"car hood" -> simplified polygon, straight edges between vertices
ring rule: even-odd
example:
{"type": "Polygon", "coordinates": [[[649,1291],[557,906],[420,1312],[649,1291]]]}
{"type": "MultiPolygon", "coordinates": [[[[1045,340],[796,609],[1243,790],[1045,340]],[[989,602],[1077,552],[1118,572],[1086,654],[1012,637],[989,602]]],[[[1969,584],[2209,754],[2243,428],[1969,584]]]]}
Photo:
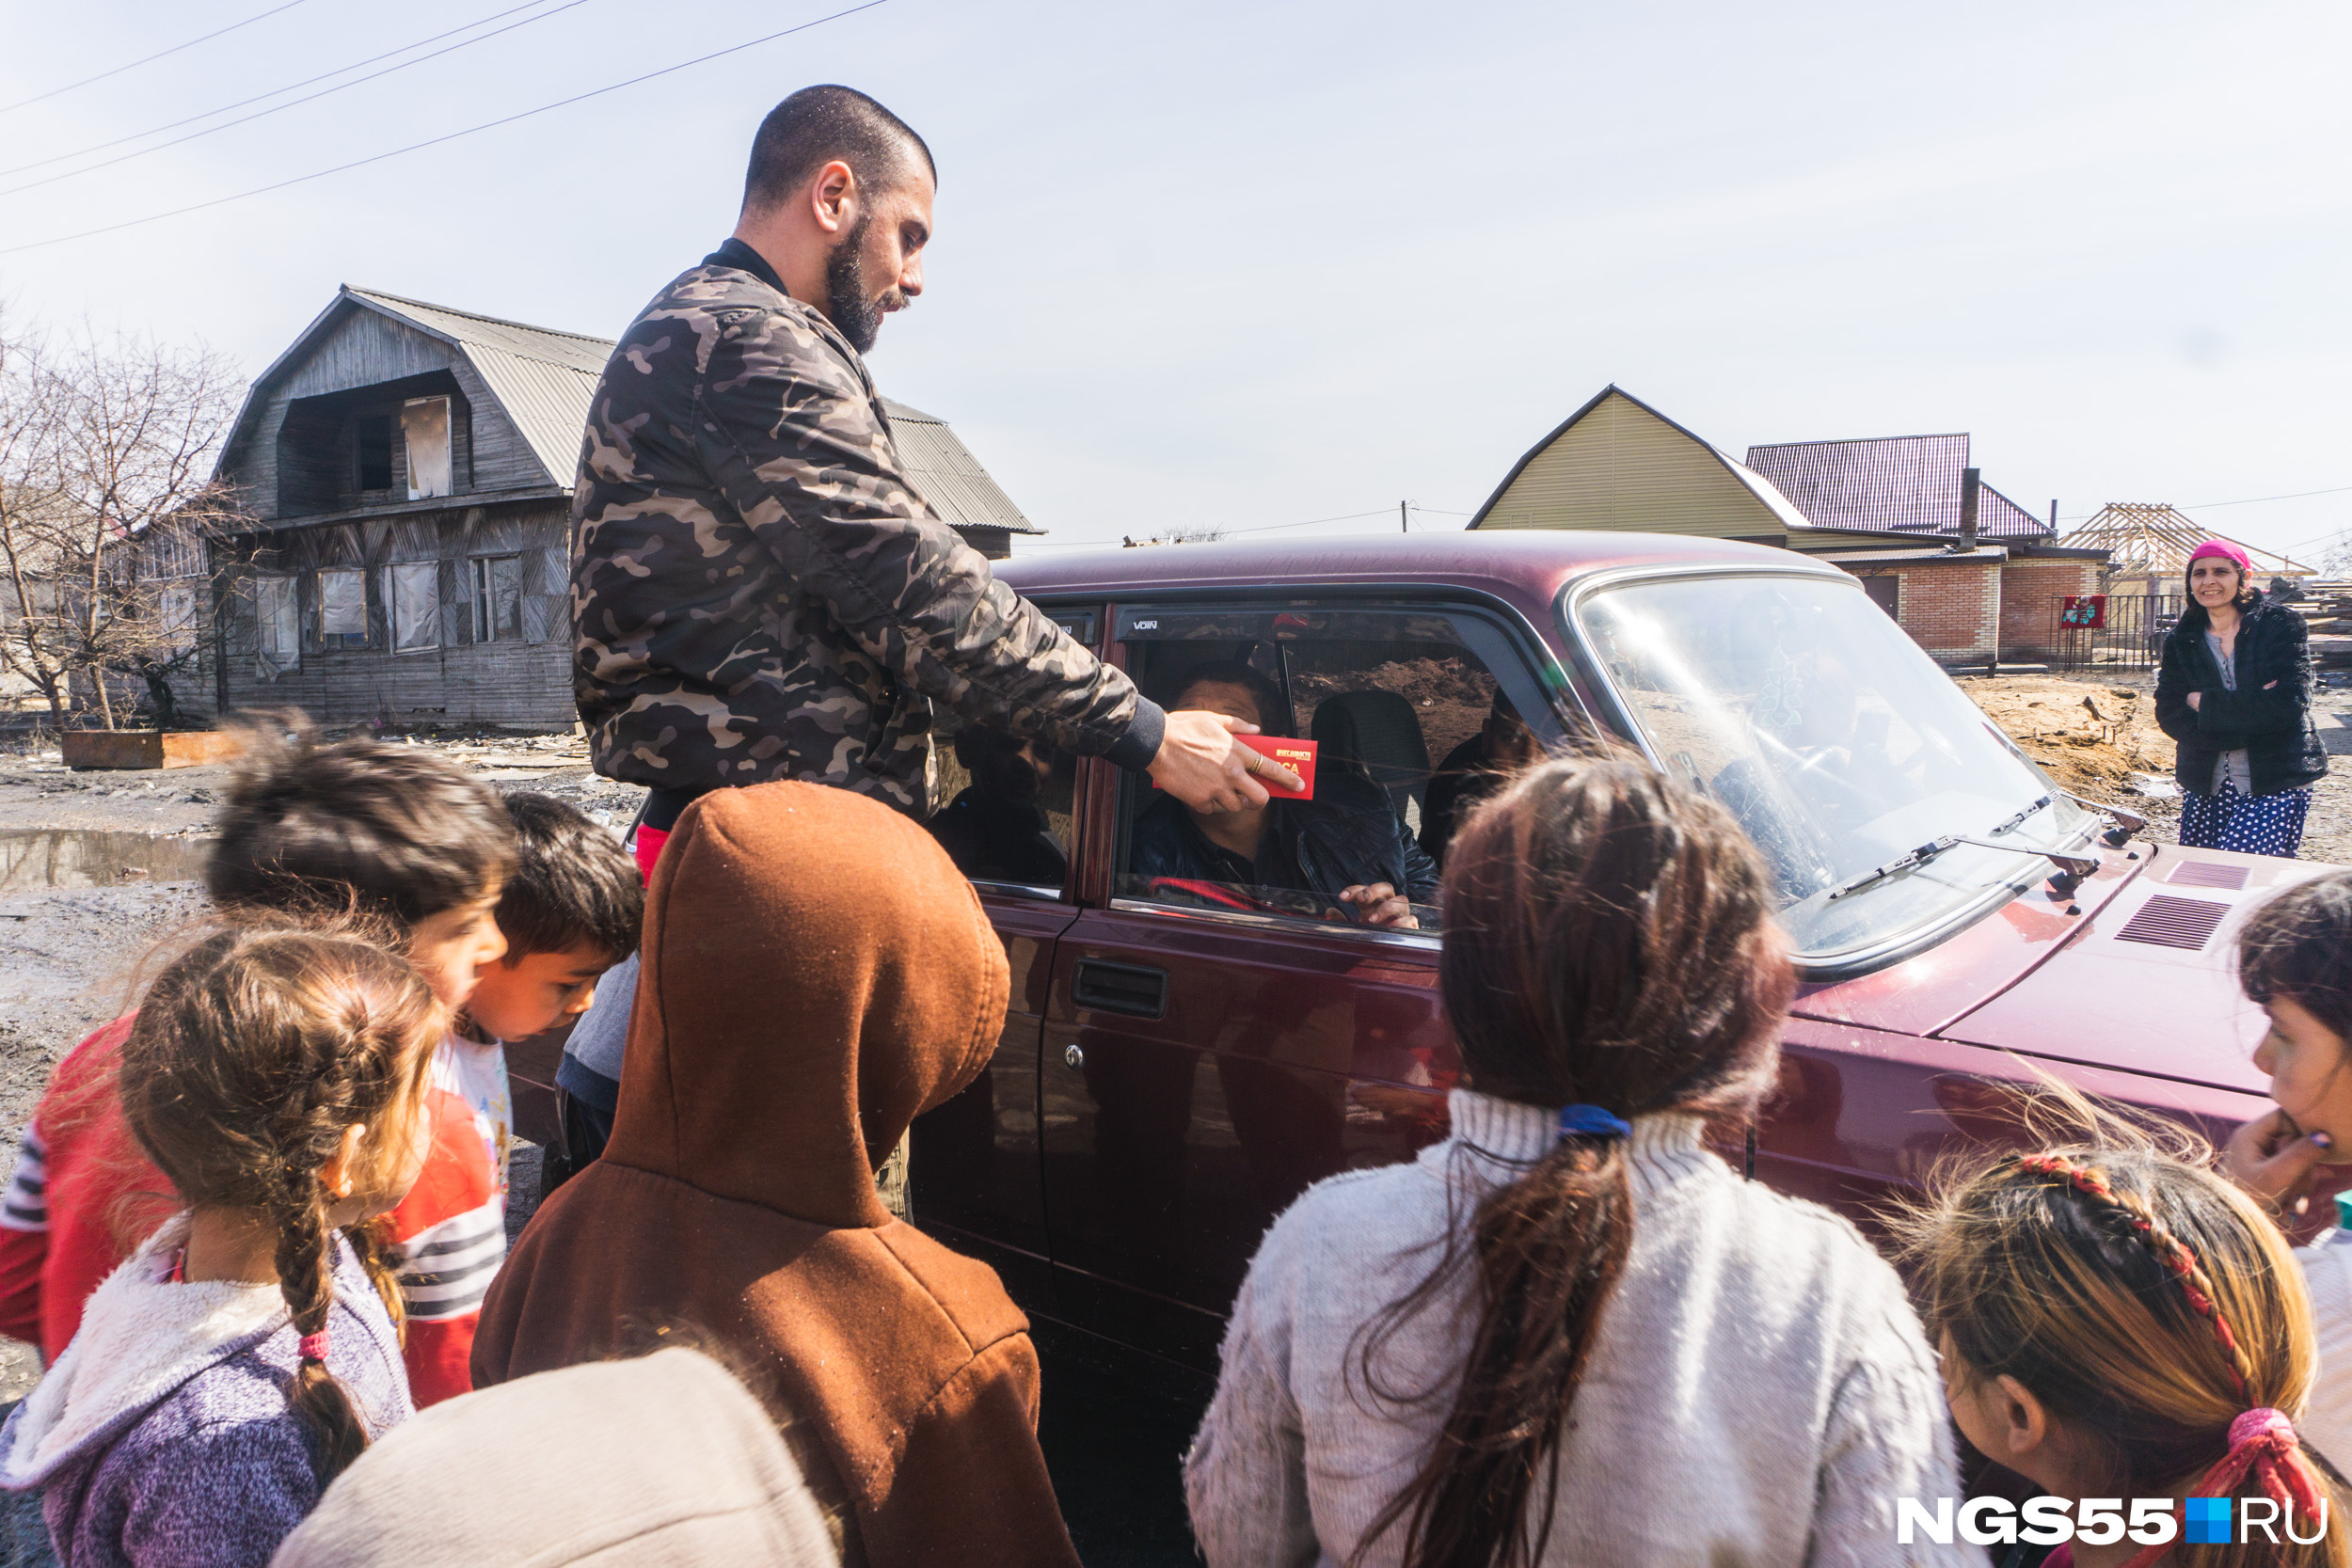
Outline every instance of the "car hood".
{"type": "Polygon", "coordinates": [[[2263,1015],[2242,996],[2233,970],[2234,936],[2249,911],[2283,887],[2334,868],[2311,863],[2137,843],[2128,853],[2115,853],[2074,898],[2074,915],[2044,891],[2030,892],[1931,951],[1862,979],[1807,990],[1793,1009],[1803,1016],[1991,1047],[2056,1062],[2073,1062],[2258,1094],[2267,1085],[2249,1059],[2265,1027],[2263,1015]]]}

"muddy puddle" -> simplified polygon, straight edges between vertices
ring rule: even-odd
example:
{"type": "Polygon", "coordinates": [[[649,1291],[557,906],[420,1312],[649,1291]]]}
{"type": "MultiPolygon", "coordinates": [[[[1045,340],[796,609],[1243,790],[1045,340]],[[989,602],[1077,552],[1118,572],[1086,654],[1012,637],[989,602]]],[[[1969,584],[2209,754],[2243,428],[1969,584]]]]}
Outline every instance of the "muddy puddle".
{"type": "Polygon", "coordinates": [[[201,837],[91,830],[0,830],[0,896],[54,888],[109,886],[143,881],[160,883],[199,878],[210,840],[201,837]]]}

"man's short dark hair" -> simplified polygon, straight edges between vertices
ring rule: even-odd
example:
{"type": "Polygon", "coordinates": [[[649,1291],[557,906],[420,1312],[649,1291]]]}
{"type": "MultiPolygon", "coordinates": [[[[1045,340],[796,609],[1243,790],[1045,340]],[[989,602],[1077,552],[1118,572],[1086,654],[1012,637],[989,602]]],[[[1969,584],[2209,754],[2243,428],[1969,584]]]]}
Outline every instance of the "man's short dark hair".
{"type": "Polygon", "coordinates": [[[1212,660],[1188,668],[1170,690],[1170,701],[1178,700],[1194,686],[1204,683],[1236,686],[1249,692],[1259,714],[1260,732],[1270,736],[1294,736],[1295,732],[1295,718],[1279,685],[1269,676],[1240,660],[1212,660]]]}
{"type": "Polygon", "coordinates": [[[234,779],[204,871],[206,889],[223,906],[312,911],[351,910],[393,918],[408,927],[484,896],[503,879],[515,857],[514,832],[495,790],[425,749],[358,738],[323,746],[306,730],[291,734],[282,721],[257,728],[234,779]]]}
{"type": "Polygon", "coordinates": [[[507,796],[504,804],[517,842],[516,863],[497,904],[496,920],[509,945],[505,959],[511,966],[531,954],[563,952],[585,943],[616,962],[637,949],[642,926],[644,886],[638,863],[613,834],[564,802],[545,794],[518,793],[507,796]]]}
{"type": "Polygon", "coordinates": [[[747,172],[743,205],[746,212],[769,211],[787,200],[823,165],[837,158],[847,163],[859,184],[873,193],[897,187],[910,172],[910,147],[937,183],[936,166],[923,139],[895,115],[867,95],[839,85],[823,85],[800,89],[779,103],[764,119],[755,138],[747,172]]]}

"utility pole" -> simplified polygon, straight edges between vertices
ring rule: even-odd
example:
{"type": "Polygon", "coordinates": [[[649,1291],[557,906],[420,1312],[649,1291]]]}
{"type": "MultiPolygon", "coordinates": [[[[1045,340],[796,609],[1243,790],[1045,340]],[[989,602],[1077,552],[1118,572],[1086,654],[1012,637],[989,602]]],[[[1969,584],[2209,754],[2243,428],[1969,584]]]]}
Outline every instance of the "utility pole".
{"type": "Polygon", "coordinates": [[[1399,504],[1401,531],[1409,533],[1408,501],[1401,499],[1399,504]]]}

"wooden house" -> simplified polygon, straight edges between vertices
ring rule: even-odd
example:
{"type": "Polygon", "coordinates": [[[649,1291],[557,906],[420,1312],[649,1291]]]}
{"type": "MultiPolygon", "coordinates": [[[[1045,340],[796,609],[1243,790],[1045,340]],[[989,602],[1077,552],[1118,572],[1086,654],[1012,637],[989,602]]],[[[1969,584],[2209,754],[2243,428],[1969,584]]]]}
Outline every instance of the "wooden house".
{"type": "MultiPolygon", "coordinates": [[[[258,527],[216,545],[206,631],[207,691],[221,712],[292,706],[326,724],[376,721],[390,728],[442,722],[564,729],[574,722],[569,583],[569,499],[591,395],[613,345],[610,340],[527,325],[347,286],[254,383],[219,458],[218,476],[238,486],[258,527]]],[[[1014,534],[1042,531],[1030,525],[942,420],[898,404],[885,404],[909,474],[946,519],[985,553],[1004,556],[1014,534]]]]}

